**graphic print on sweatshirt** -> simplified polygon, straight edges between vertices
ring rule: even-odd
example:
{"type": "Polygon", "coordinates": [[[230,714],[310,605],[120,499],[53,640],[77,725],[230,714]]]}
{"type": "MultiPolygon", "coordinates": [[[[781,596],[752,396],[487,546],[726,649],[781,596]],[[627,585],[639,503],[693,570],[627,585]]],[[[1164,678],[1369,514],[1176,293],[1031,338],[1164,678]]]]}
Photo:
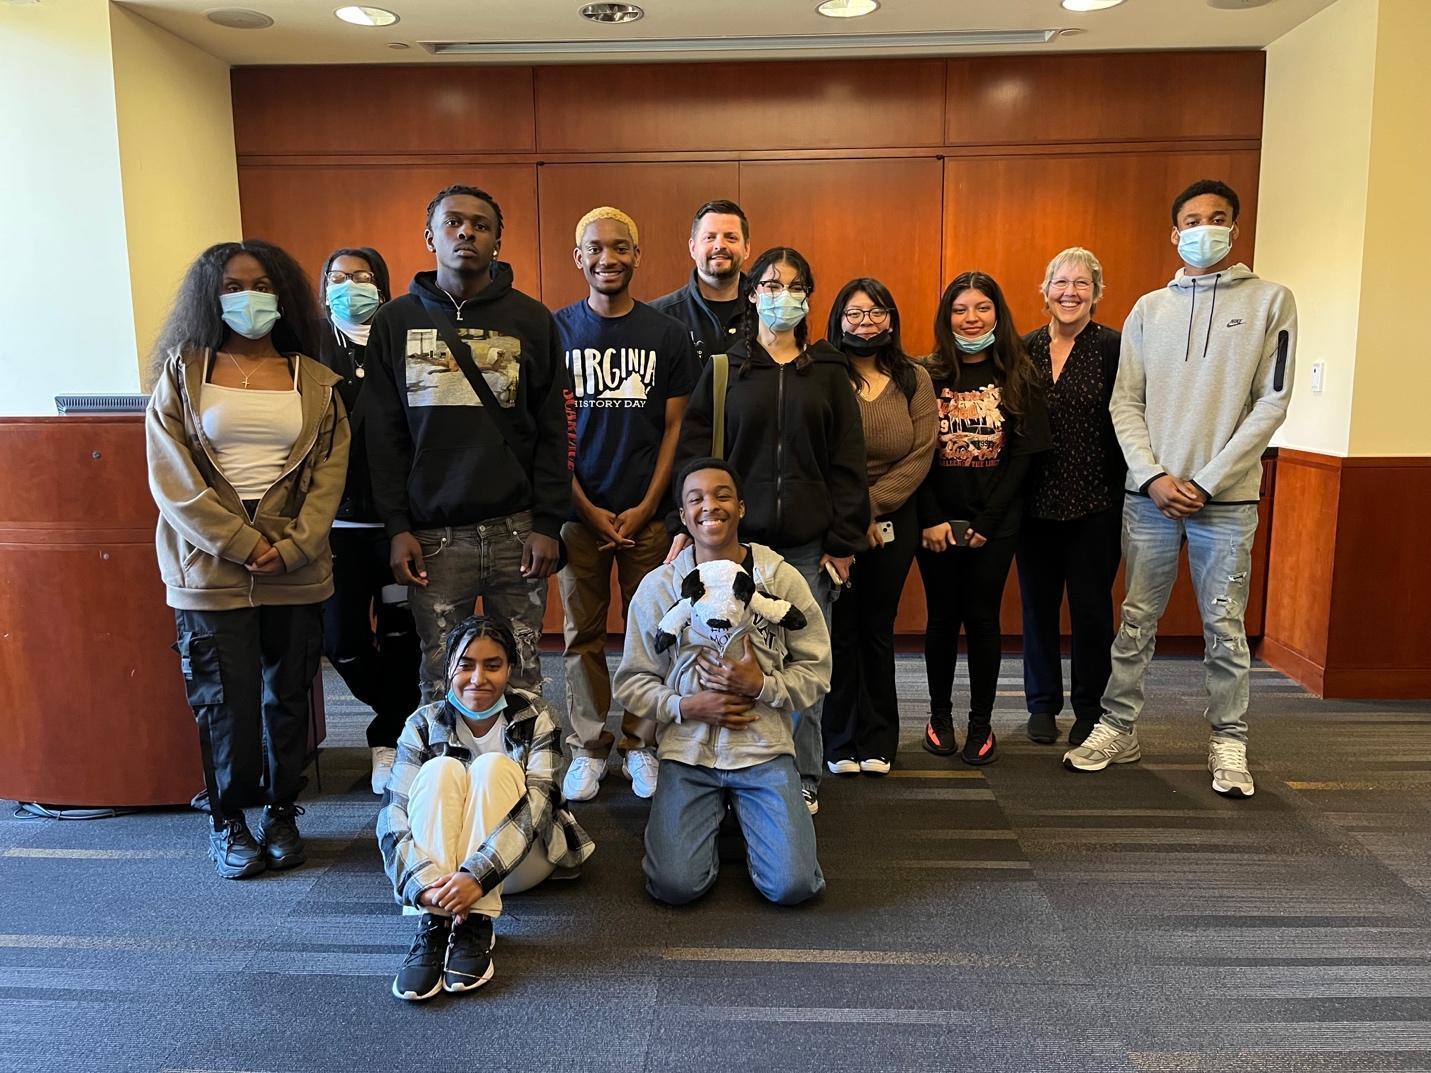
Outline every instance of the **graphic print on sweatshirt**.
{"type": "MultiPolygon", "coordinates": [[[[452,406],[482,406],[482,402],[436,329],[409,329],[406,334],[405,373],[408,403],[410,407],[452,406]]],[[[489,329],[458,327],[458,335],[471,349],[474,362],[500,405],[508,409],[516,404],[520,376],[521,342],[518,338],[489,329]]]]}
{"type": "Polygon", "coordinates": [[[1000,408],[1001,389],[994,384],[976,390],[960,392],[946,387],[940,391],[938,399],[939,431],[936,462],[943,467],[990,468],[998,466],[1006,439],[1005,418],[1000,408]]]}
{"type": "Polygon", "coordinates": [[[657,355],[654,349],[624,347],[600,349],[587,347],[568,349],[567,357],[577,408],[644,408],[655,387],[657,355]]]}

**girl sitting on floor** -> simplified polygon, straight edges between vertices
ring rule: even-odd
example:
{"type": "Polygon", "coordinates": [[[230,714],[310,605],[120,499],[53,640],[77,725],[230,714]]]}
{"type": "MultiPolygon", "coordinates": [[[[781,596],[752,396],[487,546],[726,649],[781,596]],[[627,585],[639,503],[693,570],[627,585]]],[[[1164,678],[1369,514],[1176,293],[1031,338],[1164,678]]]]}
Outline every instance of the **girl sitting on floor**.
{"type": "Polygon", "coordinates": [[[446,643],[448,689],[444,700],[419,708],[403,727],[376,830],[386,873],[405,912],[421,914],[416,938],[392,985],[393,995],[412,1002],[432,998],[441,988],[453,993],[479,988],[492,978],[493,921],[500,913],[502,896],[530,889],[559,869],[574,869],[589,857],[595,846],[565,807],[556,782],[562,761],[557,721],[540,695],[507,685],[519,652],[509,627],[487,617],[470,617],[451,630],[446,643]]]}

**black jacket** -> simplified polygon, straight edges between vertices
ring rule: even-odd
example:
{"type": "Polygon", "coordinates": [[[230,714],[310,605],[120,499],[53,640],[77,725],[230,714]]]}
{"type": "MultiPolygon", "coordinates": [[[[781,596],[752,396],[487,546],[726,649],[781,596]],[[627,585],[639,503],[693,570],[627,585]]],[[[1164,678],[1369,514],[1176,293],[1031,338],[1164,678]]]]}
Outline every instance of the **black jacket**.
{"type": "Polygon", "coordinates": [[[359,404],[366,378],[371,372],[366,363],[366,347],[343,336],[329,321],[323,320],[315,327],[315,337],[319,342],[319,357],[323,364],[343,378],[336,388],[349,414],[351,439],[346,482],[336,518],[343,521],[356,522],[380,522],[372,492],[363,427],[363,411],[359,404]],[[364,372],[362,377],[357,375],[359,368],[364,372]]]}
{"type": "MultiPolygon", "coordinates": [[[[813,343],[797,361],[780,365],[757,343],[747,361],[744,342],[732,347],[725,411],[725,457],[741,477],[746,513],[741,529],[742,538],[784,550],[818,540],[829,555],[844,556],[867,549],[869,514],[865,447],[860,413],[843,354],[827,342],[813,343]]],[[[676,470],[692,458],[711,454],[713,417],[712,366],[707,363],[693,392],[682,424],[676,470]]]]}
{"type": "Polygon", "coordinates": [[[459,305],[437,286],[435,271],[416,274],[407,294],[382,306],[374,317],[368,348],[368,373],[363,400],[368,461],[377,509],[390,535],[417,529],[469,524],[531,509],[534,531],[555,537],[570,511],[573,414],[565,365],[553,317],[543,304],[513,288],[511,267],[499,262],[493,280],[481,293],[459,305]],[[473,357],[514,429],[515,440],[508,443],[442,342],[420,296],[425,295],[451,310],[456,325],[472,345],[473,357]]]}
{"type": "MultiPolygon", "coordinates": [[[[743,307],[728,321],[723,323],[700,293],[697,274],[694,270],[687,285],[648,303],[652,308],[676,319],[686,326],[690,332],[696,348],[698,359],[703,366],[713,353],[727,353],[736,344],[741,324],[743,307]]],[[[745,278],[742,273],[739,293],[743,294],[745,278]]]]}

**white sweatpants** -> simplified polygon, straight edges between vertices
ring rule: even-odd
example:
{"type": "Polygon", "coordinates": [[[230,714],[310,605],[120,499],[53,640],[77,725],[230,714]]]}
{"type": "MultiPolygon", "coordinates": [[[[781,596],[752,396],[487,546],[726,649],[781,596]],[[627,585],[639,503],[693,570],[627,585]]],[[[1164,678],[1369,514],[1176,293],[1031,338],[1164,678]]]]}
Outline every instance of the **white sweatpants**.
{"type": "MultiPolygon", "coordinates": [[[[475,758],[468,768],[452,757],[436,757],[422,764],[409,790],[408,813],[412,836],[421,853],[433,861],[444,873],[454,872],[474,853],[526,792],[524,772],[518,763],[503,753],[488,753],[475,758]]],[[[493,917],[500,915],[502,893],[513,894],[532,888],[547,878],[554,869],[540,844],[536,843],[497,889],[484,892],[471,911],[493,917]]],[[[424,912],[408,907],[406,913],[424,912]]]]}

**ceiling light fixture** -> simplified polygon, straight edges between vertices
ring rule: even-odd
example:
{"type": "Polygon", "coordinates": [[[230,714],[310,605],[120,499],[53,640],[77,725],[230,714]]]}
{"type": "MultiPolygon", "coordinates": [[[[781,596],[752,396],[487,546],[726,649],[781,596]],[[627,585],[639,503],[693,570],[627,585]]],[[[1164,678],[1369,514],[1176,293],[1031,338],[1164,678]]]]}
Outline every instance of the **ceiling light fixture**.
{"type": "Polygon", "coordinates": [[[218,9],[207,13],[205,17],[210,21],[222,27],[236,29],[260,29],[274,26],[273,18],[261,12],[245,9],[218,9]]]}
{"type": "Polygon", "coordinates": [[[880,7],[878,0],[825,0],[817,5],[816,11],[821,15],[833,18],[855,18],[870,14],[880,7]]]}
{"type": "Polygon", "coordinates": [[[637,21],[644,16],[644,10],[637,5],[626,3],[592,3],[580,8],[580,15],[591,21],[608,24],[617,24],[637,21]]]}
{"type": "Polygon", "coordinates": [[[334,11],[335,16],[342,21],[354,25],[366,27],[383,27],[393,25],[399,21],[399,16],[393,12],[379,7],[354,5],[341,7],[334,11]]]}
{"type": "Polygon", "coordinates": [[[1061,0],[1061,5],[1064,9],[1074,12],[1090,12],[1106,10],[1122,4],[1125,0],[1061,0]]]}
{"type": "MultiPolygon", "coordinates": [[[[1022,46],[1047,44],[1058,36],[1059,29],[1019,29],[884,33],[839,34],[838,45],[846,51],[904,49],[945,51],[984,46],[1022,46]]],[[[759,37],[718,37],[686,39],[642,39],[619,43],[620,51],[636,54],[769,52],[773,51],[828,50],[833,39],[825,34],[759,37]]],[[[541,55],[590,55],[591,40],[560,41],[420,41],[421,46],[434,55],[520,56],[541,55]]]]}

